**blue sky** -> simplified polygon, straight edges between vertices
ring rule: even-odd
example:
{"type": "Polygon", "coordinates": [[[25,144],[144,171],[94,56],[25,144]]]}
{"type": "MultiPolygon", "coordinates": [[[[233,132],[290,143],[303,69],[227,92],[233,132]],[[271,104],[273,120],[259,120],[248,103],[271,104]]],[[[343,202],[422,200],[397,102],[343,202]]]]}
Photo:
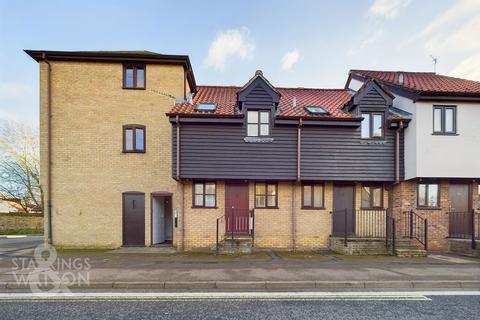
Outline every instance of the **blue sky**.
{"type": "Polygon", "coordinates": [[[480,43],[477,38],[480,27],[480,0],[382,0],[298,1],[263,0],[221,1],[88,1],[45,1],[0,0],[0,120],[25,121],[35,126],[38,121],[38,66],[22,49],[73,50],[147,50],[170,54],[189,54],[198,84],[242,85],[251,77],[256,69],[262,69],[266,77],[276,86],[311,87],[343,87],[349,69],[360,68],[387,70],[433,71],[430,55],[439,57],[438,73],[480,80],[480,43]]]}

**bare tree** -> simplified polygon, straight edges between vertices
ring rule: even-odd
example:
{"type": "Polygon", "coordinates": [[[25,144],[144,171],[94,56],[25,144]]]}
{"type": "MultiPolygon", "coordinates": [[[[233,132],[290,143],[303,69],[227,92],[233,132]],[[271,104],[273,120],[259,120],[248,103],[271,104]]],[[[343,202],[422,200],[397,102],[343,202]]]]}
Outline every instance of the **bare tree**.
{"type": "Polygon", "coordinates": [[[43,195],[40,183],[39,139],[36,130],[17,122],[0,122],[0,199],[18,203],[26,213],[35,210],[41,210],[43,213],[43,195]]]}

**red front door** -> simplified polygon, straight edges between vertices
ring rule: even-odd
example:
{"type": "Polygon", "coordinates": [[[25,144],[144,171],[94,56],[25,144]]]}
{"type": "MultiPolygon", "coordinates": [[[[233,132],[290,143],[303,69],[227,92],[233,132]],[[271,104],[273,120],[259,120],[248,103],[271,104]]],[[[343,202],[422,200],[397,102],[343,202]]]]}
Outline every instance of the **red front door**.
{"type": "Polygon", "coordinates": [[[249,230],[249,192],[248,183],[226,183],[225,198],[225,206],[226,228],[227,233],[242,234],[248,234],[249,230]]]}

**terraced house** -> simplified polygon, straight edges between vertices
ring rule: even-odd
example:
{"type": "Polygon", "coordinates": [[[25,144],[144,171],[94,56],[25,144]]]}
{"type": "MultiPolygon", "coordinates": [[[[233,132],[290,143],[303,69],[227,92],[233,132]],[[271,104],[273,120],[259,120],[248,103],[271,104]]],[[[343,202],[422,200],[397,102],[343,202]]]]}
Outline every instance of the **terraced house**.
{"type": "Polygon", "coordinates": [[[26,50],[40,65],[40,89],[42,183],[49,209],[46,231],[53,244],[62,247],[172,246],[178,250],[243,250],[270,248],[293,250],[331,249],[348,253],[423,253],[427,250],[471,250],[478,235],[478,218],[474,210],[479,207],[480,149],[480,128],[476,121],[480,116],[480,83],[428,73],[351,70],[344,89],[285,88],[274,86],[259,70],[242,86],[197,86],[188,57],[142,52],[67,52],[26,50]]]}

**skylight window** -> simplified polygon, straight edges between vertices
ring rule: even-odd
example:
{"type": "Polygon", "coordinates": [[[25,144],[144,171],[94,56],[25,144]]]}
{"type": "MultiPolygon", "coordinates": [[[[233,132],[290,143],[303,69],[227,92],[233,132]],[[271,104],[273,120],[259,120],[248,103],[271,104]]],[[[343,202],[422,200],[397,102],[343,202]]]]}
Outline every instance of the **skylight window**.
{"type": "Polygon", "coordinates": [[[216,109],[216,104],[214,103],[198,103],[196,109],[198,111],[215,111],[216,109]]]}
{"type": "Polygon", "coordinates": [[[320,106],[305,106],[304,109],[310,113],[312,114],[316,114],[325,115],[330,113],[326,111],[324,107],[320,106]]]}

